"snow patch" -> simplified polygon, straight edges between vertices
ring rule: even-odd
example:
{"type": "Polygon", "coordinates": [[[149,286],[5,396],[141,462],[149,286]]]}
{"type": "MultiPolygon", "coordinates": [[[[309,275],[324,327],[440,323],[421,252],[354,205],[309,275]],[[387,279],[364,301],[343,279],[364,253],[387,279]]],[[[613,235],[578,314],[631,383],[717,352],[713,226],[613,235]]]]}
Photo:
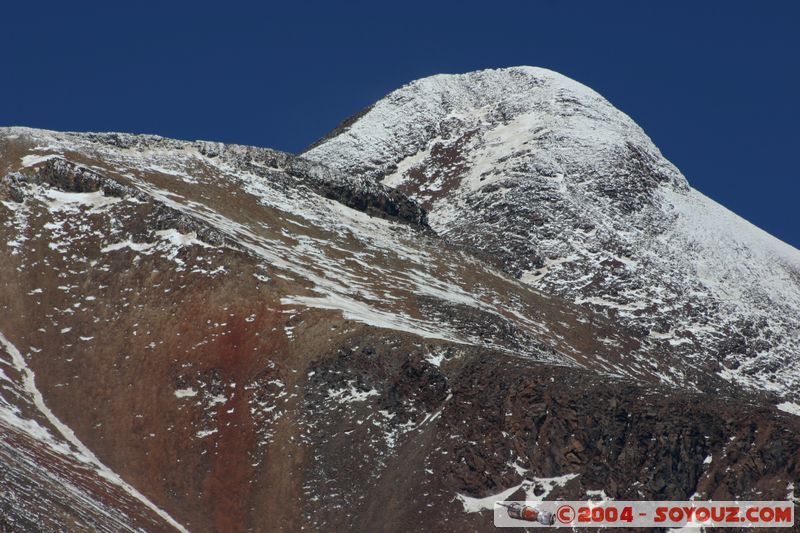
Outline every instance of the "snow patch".
{"type": "Polygon", "coordinates": [[[197,395],[197,391],[191,387],[187,388],[174,390],[174,395],[178,398],[183,398],[194,397],[197,395]]]}
{"type": "Polygon", "coordinates": [[[46,155],[26,155],[21,158],[23,168],[24,167],[29,167],[55,158],[59,158],[61,154],[48,154],[46,155]]]}
{"type": "Polygon", "coordinates": [[[472,513],[493,509],[496,502],[507,500],[516,492],[521,489],[525,492],[525,501],[543,501],[556,487],[562,487],[571,480],[577,477],[579,474],[566,474],[566,475],[550,478],[533,478],[529,480],[525,480],[519,484],[501,492],[484,498],[475,498],[459,494],[455,496],[462,502],[465,512],[472,513]],[[541,492],[538,495],[533,492],[541,492]]]}
{"type": "Polygon", "coordinates": [[[796,416],[800,416],[800,406],[796,403],[787,401],[776,405],[777,408],[785,412],[796,416]]]}

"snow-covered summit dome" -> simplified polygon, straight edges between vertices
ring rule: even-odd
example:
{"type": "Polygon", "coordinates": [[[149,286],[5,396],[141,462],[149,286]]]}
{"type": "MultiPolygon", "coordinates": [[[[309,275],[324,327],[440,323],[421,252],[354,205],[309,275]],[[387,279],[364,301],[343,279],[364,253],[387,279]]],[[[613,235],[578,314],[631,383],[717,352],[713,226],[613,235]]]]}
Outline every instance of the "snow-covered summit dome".
{"type": "MultiPolygon", "coordinates": [[[[336,136],[320,143],[307,152],[308,156],[337,169],[378,179],[392,173],[400,162],[411,156],[422,157],[429,146],[440,141],[455,141],[459,153],[470,151],[484,138],[488,150],[499,146],[498,157],[505,157],[510,152],[527,151],[537,171],[542,174],[571,176],[604,174],[614,176],[613,167],[627,164],[631,158],[642,166],[642,172],[627,173],[628,178],[668,182],[678,187],[686,187],[685,179],[661,154],[642,130],[626,115],[593,90],[567,77],[547,69],[532,67],[515,67],[449,75],[437,75],[414,81],[389,94],[335,132],[336,136]]],[[[452,149],[441,157],[457,165],[459,157],[452,149]]],[[[485,164],[503,163],[490,158],[485,164]]]]}

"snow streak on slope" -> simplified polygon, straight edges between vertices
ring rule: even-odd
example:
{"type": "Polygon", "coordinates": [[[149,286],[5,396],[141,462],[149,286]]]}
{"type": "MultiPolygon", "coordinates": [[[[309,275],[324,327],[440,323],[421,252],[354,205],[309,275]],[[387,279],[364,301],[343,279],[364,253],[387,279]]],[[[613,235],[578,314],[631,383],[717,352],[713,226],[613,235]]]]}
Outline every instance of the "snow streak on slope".
{"type": "Polygon", "coordinates": [[[677,375],[667,380],[704,382],[703,376],[719,375],[731,381],[793,397],[800,391],[800,377],[794,370],[800,362],[800,252],[761,232],[690,188],[681,173],[664,158],[638,125],[589,88],[548,70],[522,67],[457,75],[441,75],[415,81],[380,100],[354,122],[309,150],[304,156],[362,179],[379,180],[416,198],[428,208],[431,227],[447,239],[494,259],[502,269],[532,286],[602,312],[639,332],[643,346],[638,356],[643,365],[658,353],[690,367],[695,379],[677,375]]]}
{"type": "MultiPolygon", "coordinates": [[[[22,376],[24,393],[28,395],[38,410],[66,441],[74,447],[77,452],[74,456],[82,462],[92,464],[103,478],[120,487],[127,493],[150,509],[172,526],[179,531],[186,532],[185,528],[179,524],[167,513],[154,504],[136,489],[124,481],[114,472],[106,466],[77,438],[72,430],[61,422],[47,406],[40,392],[36,386],[34,374],[27,365],[24,358],[13,344],[0,332],[0,343],[11,357],[13,366],[22,376]]],[[[35,424],[20,419],[12,413],[7,413],[4,408],[0,413],[3,420],[19,426],[22,431],[30,432],[38,440],[54,444],[56,448],[63,448],[54,442],[46,430],[35,424]]]]}

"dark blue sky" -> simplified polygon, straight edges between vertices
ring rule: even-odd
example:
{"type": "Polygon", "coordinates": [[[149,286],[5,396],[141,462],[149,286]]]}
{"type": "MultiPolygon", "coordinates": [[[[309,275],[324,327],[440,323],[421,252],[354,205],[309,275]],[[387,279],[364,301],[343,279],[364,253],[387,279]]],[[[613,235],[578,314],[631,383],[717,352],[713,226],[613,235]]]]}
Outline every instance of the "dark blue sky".
{"type": "Polygon", "coordinates": [[[341,120],[407,81],[430,74],[526,64],[551,68],[587,84],[633,117],[697,188],[785,241],[800,247],[798,154],[800,150],[800,3],[787,1],[685,1],[655,2],[621,1],[427,1],[393,2],[251,2],[89,2],[6,2],[0,19],[0,125],[22,125],[63,130],[107,130],[154,133],[178,138],[219,140],[298,151],[330,130],[341,120]]]}

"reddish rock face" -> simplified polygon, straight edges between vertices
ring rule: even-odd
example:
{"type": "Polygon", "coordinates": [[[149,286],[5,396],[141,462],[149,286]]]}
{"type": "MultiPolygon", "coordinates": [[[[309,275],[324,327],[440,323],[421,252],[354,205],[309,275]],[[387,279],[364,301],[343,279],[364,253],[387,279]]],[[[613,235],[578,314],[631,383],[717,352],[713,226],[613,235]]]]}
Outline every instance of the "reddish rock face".
{"type": "MultiPolygon", "coordinates": [[[[790,488],[800,486],[800,418],[775,408],[783,391],[745,389],[721,369],[742,353],[757,357],[766,347],[756,342],[761,324],[736,329],[721,356],[698,360],[640,325],[623,307],[612,313],[514,277],[515,269],[529,259],[543,277],[554,258],[526,256],[530,241],[502,236],[480,241],[432,232],[423,205],[434,210],[458,191],[475,163],[468,158],[487,133],[445,119],[425,164],[401,166],[409,179],[396,190],[376,182],[373,168],[331,170],[311,160],[265,149],[117,134],[65,134],[22,129],[0,130],[0,531],[351,531],[493,531],[492,516],[465,503],[516,488],[513,498],[583,499],[599,491],[618,499],[787,499],[790,488]]],[[[523,219],[554,239],[551,215],[534,203],[480,211],[481,223],[523,219]]],[[[617,248],[584,283],[599,290],[615,279],[632,288],[627,251],[617,248]]],[[[619,201],[628,210],[641,210],[655,188],[672,176],[663,169],[619,201]]],[[[629,166],[642,172],[654,165],[651,153],[636,145],[629,166]]],[[[499,123],[513,124],[514,110],[497,110],[499,123]]],[[[653,308],[636,308],[637,315],[657,317],[653,308]]],[[[585,221],[575,230],[590,234],[595,226],[585,221]]],[[[617,193],[606,189],[594,192],[606,199],[617,193]]]]}

